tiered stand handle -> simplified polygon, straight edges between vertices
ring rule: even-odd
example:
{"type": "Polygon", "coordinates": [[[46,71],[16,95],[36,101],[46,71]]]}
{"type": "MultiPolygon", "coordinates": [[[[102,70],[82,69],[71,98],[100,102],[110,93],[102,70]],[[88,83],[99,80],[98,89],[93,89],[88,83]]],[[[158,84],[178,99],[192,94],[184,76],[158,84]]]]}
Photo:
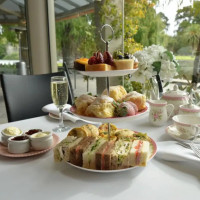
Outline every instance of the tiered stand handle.
{"type": "MultiPolygon", "coordinates": [[[[112,40],[114,36],[114,31],[112,27],[108,24],[106,24],[102,26],[100,33],[101,39],[105,44],[106,47],[105,48],[106,51],[108,51],[108,48],[109,44],[112,40]],[[112,38],[109,40],[104,40],[102,34],[104,28],[106,28],[106,27],[110,28],[112,33],[112,38]]],[[[110,83],[108,75],[106,78],[107,84],[106,83],[107,90],[107,94],[109,97],[110,89],[110,83]]],[[[110,140],[110,124],[108,121],[108,140],[110,140]]]]}

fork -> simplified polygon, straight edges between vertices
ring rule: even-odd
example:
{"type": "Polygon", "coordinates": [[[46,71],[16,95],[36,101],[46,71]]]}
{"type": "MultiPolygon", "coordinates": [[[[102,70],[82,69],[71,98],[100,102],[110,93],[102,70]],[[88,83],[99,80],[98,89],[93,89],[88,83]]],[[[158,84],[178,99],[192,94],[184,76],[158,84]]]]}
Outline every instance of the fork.
{"type": "Polygon", "coordinates": [[[196,155],[200,158],[200,149],[199,151],[198,147],[195,147],[197,146],[193,143],[190,143],[188,144],[196,155]]]}
{"type": "Polygon", "coordinates": [[[178,142],[177,144],[189,149],[193,150],[193,151],[200,159],[200,148],[199,148],[193,143],[188,143],[178,142]]]}

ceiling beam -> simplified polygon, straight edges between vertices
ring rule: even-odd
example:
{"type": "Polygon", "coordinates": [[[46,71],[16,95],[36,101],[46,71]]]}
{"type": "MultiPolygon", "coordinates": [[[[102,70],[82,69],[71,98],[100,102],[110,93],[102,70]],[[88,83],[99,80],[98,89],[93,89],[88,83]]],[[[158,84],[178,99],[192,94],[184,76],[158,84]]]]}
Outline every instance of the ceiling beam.
{"type": "Polygon", "coordinates": [[[14,1],[16,0],[11,0],[13,3],[20,7],[24,7],[24,4],[20,2],[14,1]]]}
{"type": "Polygon", "coordinates": [[[55,5],[54,3],[55,7],[63,11],[63,12],[68,11],[69,11],[69,10],[63,7],[58,4],[55,3],[55,5]]]}
{"type": "Polygon", "coordinates": [[[91,9],[86,11],[75,13],[74,12],[71,14],[63,16],[58,18],[56,16],[56,22],[63,21],[63,20],[67,20],[79,17],[87,14],[94,13],[94,8],[91,9]]]}
{"type": "Polygon", "coordinates": [[[70,17],[73,16],[83,15],[94,12],[94,5],[92,2],[91,4],[77,8],[71,10],[65,13],[58,14],[56,15],[56,19],[57,21],[61,21],[62,20],[70,17]]]}
{"type": "Polygon", "coordinates": [[[78,3],[73,2],[70,0],[65,1],[65,0],[64,1],[73,6],[77,8],[78,7],[80,7],[80,5],[76,4],[78,3]]]}
{"type": "Polygon", "coordinates": [[[19,18],[22,18],[22,15],[16,12],[12,11],[9,10],[1,6],[0,7],[0,11],[4,11],[3,12],[8,14],[13,15],[19,18]]]}

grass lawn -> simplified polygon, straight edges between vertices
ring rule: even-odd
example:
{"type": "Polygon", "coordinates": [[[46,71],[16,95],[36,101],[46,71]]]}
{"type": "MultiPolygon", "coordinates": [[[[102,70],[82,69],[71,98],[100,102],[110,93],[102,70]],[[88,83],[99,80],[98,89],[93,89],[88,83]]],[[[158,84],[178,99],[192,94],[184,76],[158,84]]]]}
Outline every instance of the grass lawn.
{"type": "Polygon", "coordinates": [[[195,58],[195,56],[175,56],[177,60],[194,60],[195,58]]]}

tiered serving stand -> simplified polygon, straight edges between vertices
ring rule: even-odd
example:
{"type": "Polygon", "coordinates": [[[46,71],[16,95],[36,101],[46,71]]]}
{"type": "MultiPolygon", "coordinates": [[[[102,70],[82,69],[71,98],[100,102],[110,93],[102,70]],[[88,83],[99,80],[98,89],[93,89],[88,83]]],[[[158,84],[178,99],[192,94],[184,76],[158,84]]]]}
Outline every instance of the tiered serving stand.
{"type": "MultiPolygon", "coordinates": [[[[91,77],[105,77],[106,79],[107,84],[106,84],[108,95],[109,96],[110,81],[109,79],[110,77],[123,76],[134,73],[138,70],[136,69],[130,69],[128,70],[120,70],[102,71],[78,71],[80,74],[91,77]]],[[[122,117],[104,118],[90,117],[76,114],[76,111],[74,107],[72,107],[71,110],[71,112],[81,118],[88,121],[99,122],[104,123],[108,123],[108,137],[110,140],[110,123],[113,123],[118,122],[124,120],[130,120],[136,118],[140,116],[146,112],[148,108],[145,109],[137,114],[132,116],[122,117]]],[[[102,26],[100,33],[101,39],[105,44],[106,48],[105,48],[107,52],[109,44],[113,38],[114,37],[114,33],[113,29],[110,25],[106,24],[102,26]],[[111,39],[107,41],[104,40],[102,36],[103,28],[107,27],[111,29],[112,35],[111,39]]]]}

